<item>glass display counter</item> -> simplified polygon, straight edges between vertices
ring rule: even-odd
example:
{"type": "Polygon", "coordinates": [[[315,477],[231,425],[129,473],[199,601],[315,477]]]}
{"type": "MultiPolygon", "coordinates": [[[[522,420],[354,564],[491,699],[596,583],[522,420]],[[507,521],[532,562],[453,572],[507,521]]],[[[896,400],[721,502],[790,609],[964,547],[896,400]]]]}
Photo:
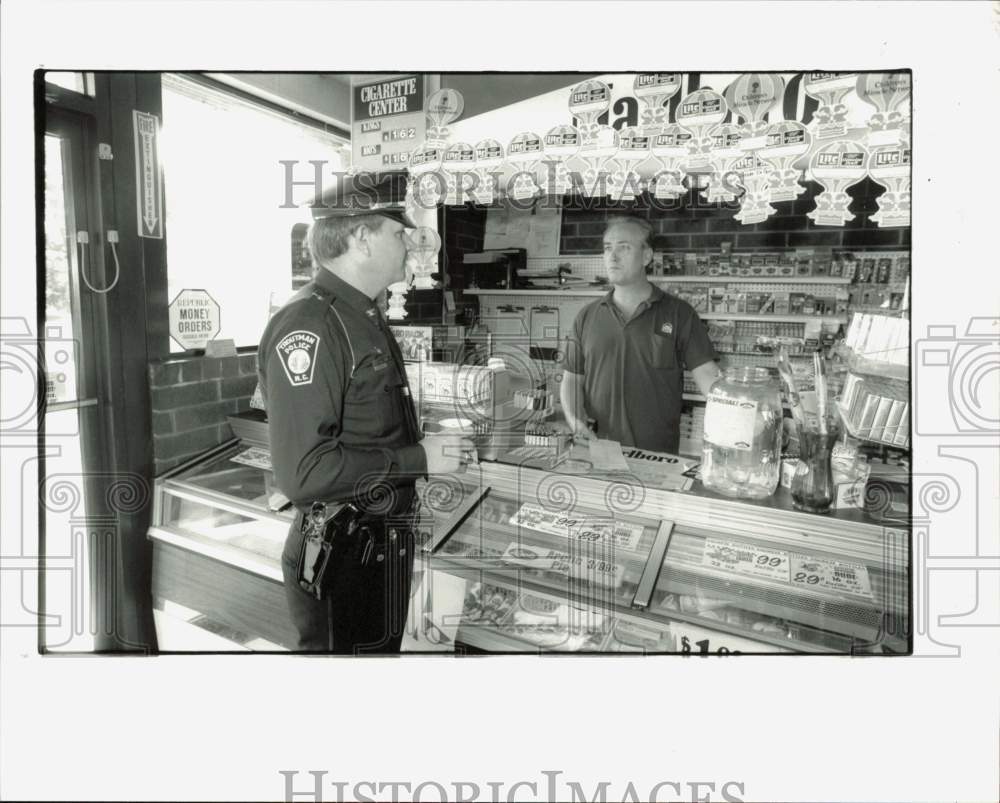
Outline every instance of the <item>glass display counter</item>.
{"type": "MultiPolygon", "coordinates": [[[[153,607],[159,648],[163,652],[278,651],[293,648],[297,638],[289,617],[282,580],[281,553],[296,512],[274,484],[268,450],[234,438],[155,480],[153,520],[148,534],[153,545],[152,568],[153,607]]],[[[462,500],[453,497],[454,482],[433,482],[424,485],[424,493],[434,504],[423,508],[418,523],[419,543],[436,531],[448,527],[452,516],[463,511],[462,500]]]]}
{"type": "MultiPolygon", "coordinates": [[[[660,463],[643,454],[628,458],[632,472],[610,475],[580,470],[578,459],[548,461],[513,450],[521,464],[483,461],[460,474],[418,483],[421,500],[417,559],[405,651],[477,649],[494,652],[627,652],[712,654],[781,652],[898,654],[909,651],[909,530],[872,521],[859,510],[821,517],[788,509],[778,497],[756,504],[705,495],[684,474],[684,463],[660,463]]],[[[156,481],[153,527],[153,598],[161,651],[280,650],[295,644],[282,585],[280,555],[294,512],[275,489],[266,451],[232,440],[156,481]]]]}
{"type": "Polygon", "coordinates": [[[450,614],[456,641],[482,650],[510,652],[563,651],[607,652],[752,653],[779,652],[898,654],[908,652],[908,532],[902,529],[700,497],[592,477],[560,477],[557,472],[485,462],[462,480],[478,490],[478,501],[451,532],[438,533],[425,545],[431,568],[465,580],[465,596],[460,613],[450,614]]]}
{"type": "Polygon", "coordinates": [[[267,451],[232,440],[156,480],[153,520],[149,535],[153,543],[152,592],[160,651],[280,650],[295,642],[285,603],[280,563],[281,549],[295,513],[274,487],[267,451]]]}

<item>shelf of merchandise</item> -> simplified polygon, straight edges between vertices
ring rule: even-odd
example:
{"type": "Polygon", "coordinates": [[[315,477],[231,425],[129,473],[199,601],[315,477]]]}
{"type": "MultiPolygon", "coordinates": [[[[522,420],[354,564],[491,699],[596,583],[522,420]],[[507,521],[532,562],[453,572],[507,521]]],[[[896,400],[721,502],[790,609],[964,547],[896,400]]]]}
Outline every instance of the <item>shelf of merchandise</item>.
{"type": "Polygon", "coordinates": [[[721,312],[699,312],[699,317],[704,320],[733,320],[752,321],[798,323],[805,323],[816,320],[825,321],[832,321],[840,323],[847,323],[848,315],[789,315],[763,314],[748,314],[721,312]]]}
{"type": "MultiPolygon", "coordinates": [[[[593,288],[589,289],[532,288],[526,289],[487,289],[475,288],[465,289],[461,292],[467,295],[494,296],[519,296],[542,295],[554,295],[570,297],[602,297],[606,295],[611,286],[604,289],[593,288]]],[[[727,278],[726,281],[741,281],[747,283],[796,284],[847,284],[839,280],[809,281],[802,279],[791,279],[780,282],[763,282],[758,276],[751,279],[739,279],[727,278]]],[[[722,283],[718,281],[698,278],[696,282],[705,283],[712,281],[722,283]]],[[[670,284],[671,280],[662,280],[654,283],[661,284],[670,284]]],[[[694,277],[682,277],[687,278],[694,280],[694,277]]]]}
{"type": "Polygon", "coordinates": [[[463,293],[468,295],[501,296],[557,295],[571,297],[601,297],[607,294],[607,290],[594,289],[582,290],[551,288],[513,289],[488,289],[473,288],[462,290],[463,293]]]}
{"type": "MultiPolygon", "coordinates": [[[[784,323],[805,323],[815,320],[847,323],[848,315],[792,315],[756,314],[721,312],[699,312],[698,316],[703,320],[731,320],[754,321],[784,323]]],[[[572,297],[602,297],[607,294],[601,291],[547,290],[536,289],[532,290],[490,290],[474,289],[463,291],[471,295],[496,296],[542,296],[546,295],[572,297]]]]}
{"type": "Polygon", "coordinates": [[[892,362],[868,357],[849,348],[845,348],[848,371],[855,374],[888,380],[908,386],[910,377],[910,367],[909,363],[892,362]]]}
{"type": "Polygon", "coordinates": [[[650,277],[651,282],[659,284],[686,283],[746,283],[787,284],[847,285],[851,283],[851,278],[847,277],[786,276],[761,275],[747,276],[703,276],[678,275],[674,276],[660,276],[650,277]]]}
{"type": "Polygon", "coordinates": [[[890,439],[876,438],[871,436],[871,427],[864,429],[856,426],[852,424],[849,418],[848,412],[840,402],[834,402],[844,428],[849,436],[855,439],[893,448],[901,450],[909,450],[910,447],[909,438],[903,443],[897,443],[894,438],[890,439]]]}

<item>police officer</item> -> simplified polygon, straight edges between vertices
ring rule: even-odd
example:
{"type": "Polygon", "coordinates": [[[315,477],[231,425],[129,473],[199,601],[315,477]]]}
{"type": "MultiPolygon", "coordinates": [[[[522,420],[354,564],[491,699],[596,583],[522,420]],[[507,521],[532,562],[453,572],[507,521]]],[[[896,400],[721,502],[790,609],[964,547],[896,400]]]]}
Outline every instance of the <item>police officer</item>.
{"type": "Polygon", "coordinates": [[[258,364],[267,407],[275,483],[300,511],[286,541],[281,561],[290,615],[299,633],[299,650],[353,654],[398,652],[407,612],[413,555],[412,533],[408,526],[416,505],[414,483],[419,476],[459,471],[474,447],[470,440],[446,434],[421,436],[406,379],[402,356],[375,300],[388,285],[405,279],[405,230],[415,226],[404,210],[405,173],[348,175],[313,205],[313,222],[307,241],[318,271],[272,318],[261,339],[258,364]],[[328,591],[324,599],[316,599],[299,587],[298,568],[303,539],[302,517],[318,503],[350,502],[363,512],[365,537],[334,537],[328,591]]]}

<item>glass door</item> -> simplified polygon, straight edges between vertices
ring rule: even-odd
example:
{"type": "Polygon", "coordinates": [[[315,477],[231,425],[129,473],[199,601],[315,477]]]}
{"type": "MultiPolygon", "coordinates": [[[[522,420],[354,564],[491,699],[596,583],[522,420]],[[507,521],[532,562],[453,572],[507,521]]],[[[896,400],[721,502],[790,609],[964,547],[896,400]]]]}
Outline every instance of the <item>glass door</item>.
{"type": "Polygon", "coordinates": [[[89,651],[95,648],[101,618],[95,590],[108,588],[97,555],[109,558],[114,542],[114,521],[105,515],[107,476],[104,472],[105,429],[96,356],[99,352],[95,322],[104,305],[100,292],[104,287],[96,239],[98,211],[91,118],[49,109],[44,140],[44,290],[39,306],[40,354],[43,369],[45,405],[41,423],[41,463],[38,499],[40,546],[43,562],[39,590],[40,613],[39,648],[44,651],[89,651]]]}

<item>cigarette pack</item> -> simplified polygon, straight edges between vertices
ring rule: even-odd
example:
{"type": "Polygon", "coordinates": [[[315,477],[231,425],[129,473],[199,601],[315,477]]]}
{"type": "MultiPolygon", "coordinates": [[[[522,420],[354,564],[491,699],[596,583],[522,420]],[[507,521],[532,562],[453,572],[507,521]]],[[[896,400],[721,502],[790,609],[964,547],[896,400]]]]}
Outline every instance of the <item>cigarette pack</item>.
{"type": "Polygon", "coordinates": [[[852,398],[851,404],[848,410],[848,418],[853,423],[859,421],[863,410],[867,400],[870,396],[870,388],[867,387],[863,380],[861,380],[852,398]]]}
{"type": "Polygon", "coordinates": [[[909,443],[909,405],[908,401],[905,405],[894,439],[894,445],[899,446],[907,446],[909,443]]]}
{"type": "Polygon", "coordinates": [[[893,405],[893,399],[885,397],[879,397],[878,404],[871,426],[870,438],[874,440],[883,440],[885,425],[891,409],[893,405]]]}
{"type": "Polygon", "coordinates": [[[880,401],[880,397],[870,393],[865,400],[864,406],[858,425],[859,432],[863,433],[870,430],[880,401]]]}
{"type": "Polygon", "coordinates": [[[855,397],[860,390],[863,382],[859,376],[852,374],[848,374],[842,392],[841,402],[844,409],[850,410],[855,397]]]}
{"type": "Polygon", "coordinates": [[[885,423],[881,440],[893,443],[901,420],[904,409],[907,403],[903,400],[894,400],[885,423]]]}

